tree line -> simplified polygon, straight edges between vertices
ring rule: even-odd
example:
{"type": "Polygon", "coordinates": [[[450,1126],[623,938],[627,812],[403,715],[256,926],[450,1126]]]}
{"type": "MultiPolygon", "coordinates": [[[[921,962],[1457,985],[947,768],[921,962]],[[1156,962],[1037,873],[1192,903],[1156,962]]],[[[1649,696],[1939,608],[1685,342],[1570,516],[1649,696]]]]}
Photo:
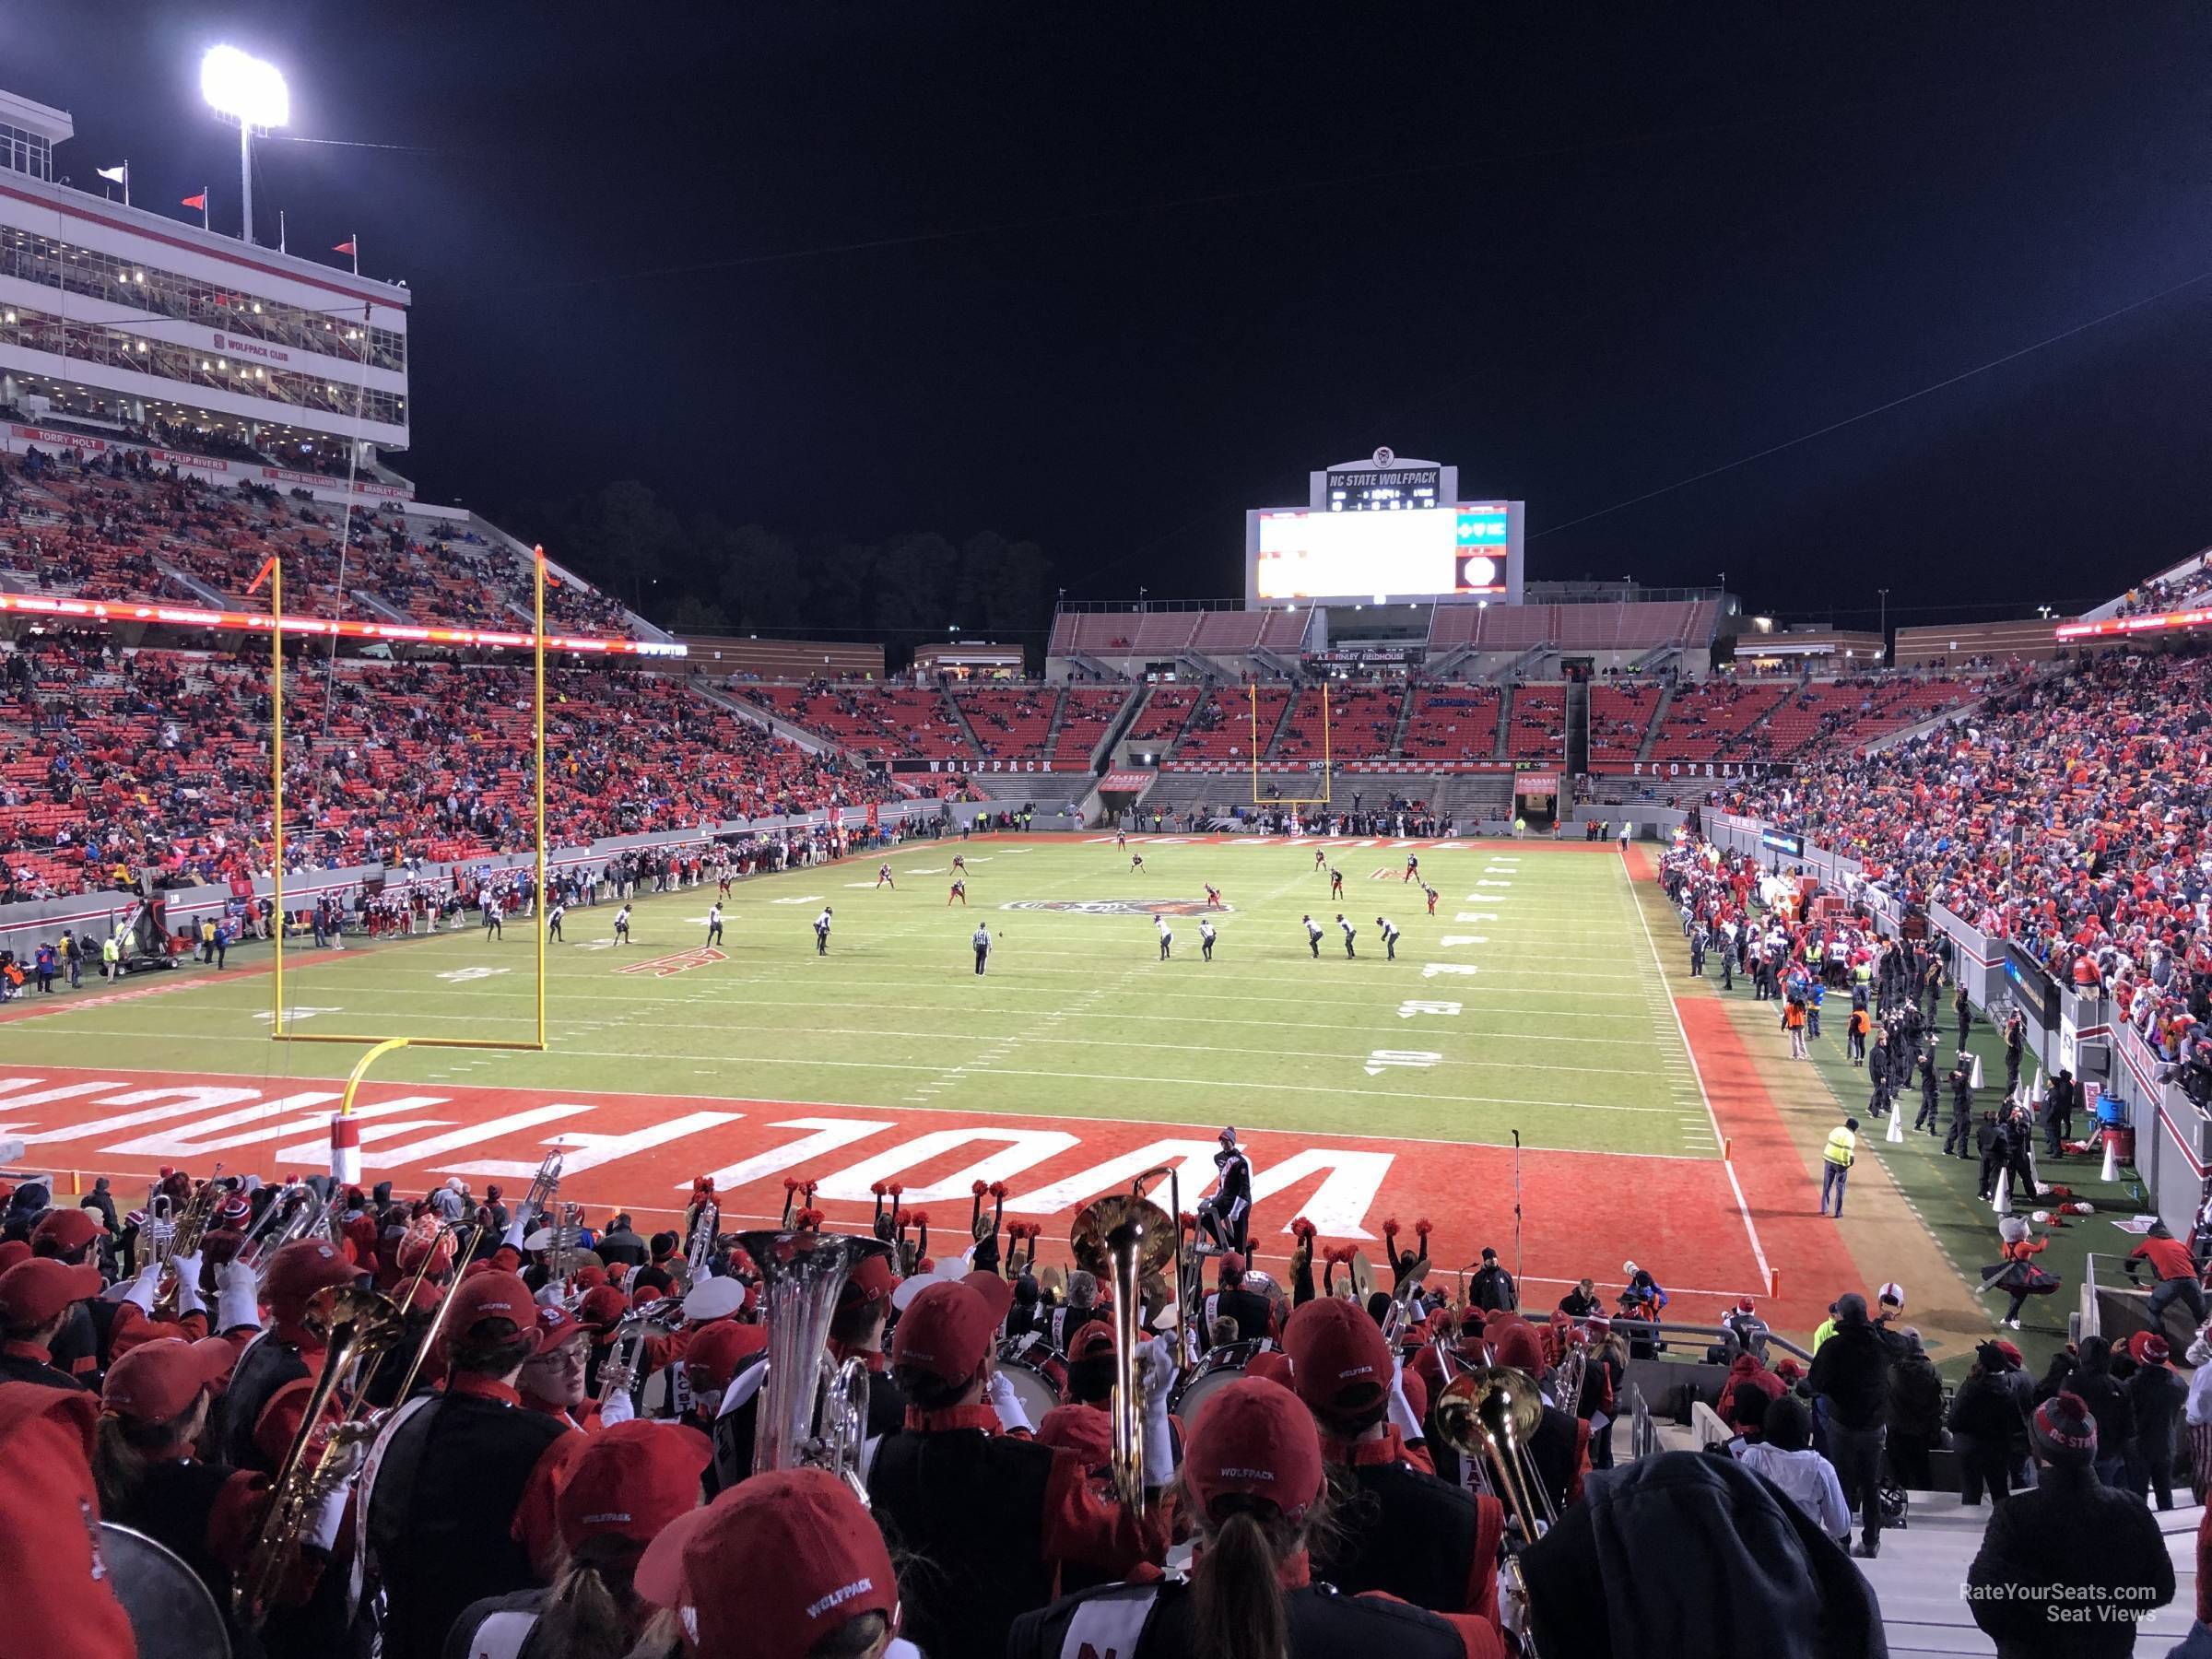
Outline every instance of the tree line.
{"type": "Polygon", "coordinates": [[[1026,645],[1040,655],[1055,594],[1050,559],[1035,543],[982,531],[957,543],[938,532],[910,532],[868,544],[832,535],[794,536],[756,524],[731,524],[711,512],[685,517],[637,480],[619,480],[593,492],[516,507],[504,520],[519,536],[542,544],[550,556],[662,627],[679,633],[761,634],[881,640],[899,656],[931,639],[968,638],[1026,645]]]}

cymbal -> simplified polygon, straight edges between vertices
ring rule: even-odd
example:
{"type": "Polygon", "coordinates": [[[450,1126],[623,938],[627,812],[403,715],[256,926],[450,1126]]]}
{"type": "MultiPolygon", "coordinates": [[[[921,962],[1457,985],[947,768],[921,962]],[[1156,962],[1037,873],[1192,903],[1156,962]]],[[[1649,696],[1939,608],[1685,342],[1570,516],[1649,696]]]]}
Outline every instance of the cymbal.
{"type": "Polygon", "coordinates": [[[1096,1199],[1078,1211],[1071,1230],[1070,1243],[1076,1265],[1098,1276],[1110,1272],[1111,1261],[1108,1241],[1116,1229],[1134,1221],[1143,1228],[1138,1264],[1139,1276],[1159,1272],[1173,1257],[1176,1241],[1174,1227],[1163,1208],[1146,1200],[1117,1193],[1096,1199]]]}

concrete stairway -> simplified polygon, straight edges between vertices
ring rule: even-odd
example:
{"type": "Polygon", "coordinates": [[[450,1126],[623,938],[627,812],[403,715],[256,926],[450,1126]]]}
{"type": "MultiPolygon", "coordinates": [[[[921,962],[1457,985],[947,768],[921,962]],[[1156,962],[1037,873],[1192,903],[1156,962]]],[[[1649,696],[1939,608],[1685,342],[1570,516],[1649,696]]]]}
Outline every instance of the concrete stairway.
{"type": "Polygon", "coordinates": [[[1658,735],[1662,729],[1675,696],[1677,682],[1670,678],[1665,685],[1635,757],[1637,761],[1649,761],[1658,735]]]}
{"type": "MultiPolygon", "coordinates": [[[[1856,1563],[1879,1597],[1889,1653],[1900,1656],[1922,1654],[1994,1654],[1994,1643],[1977,1628],[1960,1591],[1989,1521],[1990,1508],[1963,1509],[1954,1494],[1912,1493],[1906,1531],[1885,1534],[1879,1557],[1856,1563]]],[[[2157,1514],[2176,1572],[2175,1600],[2140,1622],[2136,1653],[2160,1656],[2187,1634],[2194,1618],[2195,1593],[2195,1532],[2204,1511],[2191,1506],[2157,1514]]]]}
{"type": "Polygon", "coordinates": [[[1403,690],[1400,707],[1388,751],[1390,759],[1403,759],[1405,739],[1410,725],[1417,692],[1414,682],[1409,678],[1403,690]]]}

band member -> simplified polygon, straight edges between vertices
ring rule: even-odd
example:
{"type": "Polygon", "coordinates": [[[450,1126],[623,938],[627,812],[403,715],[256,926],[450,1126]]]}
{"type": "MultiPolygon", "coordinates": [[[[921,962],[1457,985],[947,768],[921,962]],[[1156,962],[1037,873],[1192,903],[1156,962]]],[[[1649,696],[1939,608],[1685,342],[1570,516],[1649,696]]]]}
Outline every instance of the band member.
{"type": "Polygon", "coordinates": [[[515,1385],[523,1406],[563,1423],[567,1427],[591,1432],[599,1428],[597,1405],[586,1389],[586,1371],[591,1350],[592,1328],[558,1303],[539,1307],[535,1320],[538,1330],[538,1348],[524,1367],[515,1385]]]}
{"type": "Polygon", "coordinates": [[[900,1283],[886,1255],[871,1255],[857,1264],[841,1287],[827,1345],[833,1359],[859,1359],[869,1371],[866,1434],[872,1439],[897,1430],[904,1422],[905,1398],[888,1368],[884,1343],[892,1294],[900,1283]]]}
{"type": "Polygon", "coordinates": [[[619,908],[614,919],[613,926],[614,941],[618,947],[629,944],[631,904],[626,900],[619,908]]]}
{"type": "Polygon", "coordinates": [[[1276,1335],[1276,1308],[1271,1299],[1244,1288],[1246,1258],[1232,1251],[1219,1258],[1217,1293],[1206,1299],[1205,1309],[1208,1329],[1217,1319],[1228,1319],[1235,1324],[1238,1341],[1253,1341],[1276,1335]]]}
{"type": "Polygon", "coordinates": [[[813,925],[817,942],[818,955],[826,955],[831,929],[833,912],[831,907],[825,905],[824,909],[815,920],[813,925]]]}
{"type": "Polygon", "coordinates": [[[389,1659],[437,1659],[454,1619],[473,1600],[532,1588],[538,1581],[533,1561],[548,1552],[555,1480],[570,1455],[560,1442],[575,1432],[556,1418],[523,1408],[514,1383],[539,1344],[536,1310],[522,1279],[511,1274],[482,1270],[454,1288],[439,1353],[429,1358],[446,1366],[446,1392],[404,1402],[386,1422],[364,1470],[359,1502],[370,1572],[382,1586],[388,1603],[382,1651],[389,1659]]]}
{"type": "Polygon", "coordinates": [[[1226,1125],[1218,1137],[1219,1148],[1215,1155],[1217,1183],[1211,1195],[1201,1198],[1196,1208],[1197,1228],[1216,1250],[1245,1253],[1251,1204],[1253,1169],[1238,1143],[1234,1127],[1226,1125]]]}
{"type": "Polygon", "coordinates": [[[76,1392],[85,1387],[77,1378],[53,1364],[51,1345],[69,1322],[76,1304],[100,1295],[104,1286],[97,1267],[71,1265],[51,1258],[20,1262],[0,1274],[0,1382],[29,1382],[76,1392]]]}
{"type": "Polygon", "coordinates": [[[646,1548],[664,1529],[695,1510],[710,1448],[696,1430],[628,1422],[611,1428],[580,1450],[565,1477],[554,1512],[560,1557],[565,1564],[550,1589],[530,1589],[471,1603],[459,1616],[446,1651],[469,1654],[570,1653],[625,1650],[636,1642],[658,1610],[636,1593],[635,1577],[646,1548]],[[612,1648],[602,1648],[608,1633],[594,1622],[610,1613],[621,1621],[621,1638],[612,1648]],[[499,1619],[500,1640],[488,1641],[492,1620],[499,1619]]]}
{"type": "Polygon", "coordinates": [[[948,909],[956,899],[964,909],[968,906],[968,901],[964,878],[957,878],[950,884],[947,904],[948,909]]]}
{"type": "MultiPolygon", "coordinates": [[[[1489,1618],[1447,1618],[1382,1596],[1339,1594],[1344,1586],[1315,1582],[1324,1564],[1308,1559],[1310,1533],[1325,1536],[1330,1500],[1322,1446],[1312,1422],[1288,1390],[1268,1380],[1248,1377],[1229,1384],[1209,1403],[1192,1432],[1182,1478],[1198,1538],[1190,1580],[1112,1585],[1057,1601],[1017,1619],[1006,1652],[1015,1659],[1055,1659],[1081,1649],[1135,1659],[1244,1659],[1253,1654],[1294,1654],[1333,1659],[1387,1653],[1400,1659],[1493,1659],[1506,1652],[1500,1631],[1489,1618]]],[[[1495,1554],[1482,1570],[1495,1575],[1495,1554]]]]}
{"type": "Polygon", "coordinates": [[[707,935],[705,943],[709,947],[720,946],[724,934],[724,921],[721,902],[718,900],[712,905],[707,921],[707,935]]]}
{"type": "Polygon", "coordinates": [[[329,1335],[329,1290],[353,1283],[358,1270],[343,1250],[326,1241],[308,1239],[285,1245],[272,1256],[263,1290],[269,1311],[269,1328],[261,1331],[253,1305],[253,1275],[235,1263],[223,1271],[218,1313],[218,1335],[250,1327],[256,1332],[240,1352],[237,1366],[212,1415],[206,1448],[211,1461],[237,1468],[275,1472],[262,1458],[253,1431],[271,1397],[288,1382],[319,1375],[329,1335]]]}
{"type": "MultiPolygon", "coordinates": [[[[1010,1386],[995,1375],[992,1357],[1007,1295],[1004,1280],[982,1277],[929,1286],[904,1311],[895,1332],[892,1364],[908,1403],[906,1428],[879,1442],[865,1480],[874,1512],[896,1547],[928,1559],[934,1568],[907,1585],[906,1633],[924,1653],[979,1655],[1006,1653],[1008,1630],[1020,1612],[1046,1603],[1064,1563],[1115,1574],[1163,1557],[1168,1535],[1164,1511],[1154,1501],[1141,1517],[1093,1491],[1078,1457],[1014,1435],[1029,1427],[1010,1386]]],[[[1173,1473],[1165,1396],[1172,1369],[1156,1350],[1147,1350],[1143,1406],[1147,1488],[1164,1487],[1173,1473]]]]}
{"type": "Polygon", "coordinates": [[[1382,1591],[1436,1611],[1496,1617],[1497,1563],[1504,1528],[1504,1510],[1494,1499],[1463,1490],[1433,1475],[1425,1453],[1409,1448],[1406,1436],[1419,1437],[1421,1427],[1394,1374],[1394,1360],[1378,1325],[1359,1304],[1324,1298],[1300,1306],[1285,1325],[1284,1346],[1291,1363],[1296,1392],[1314,1418],[1324,1461],[1346,1466],[1365,1501],[1343,1512],[1341,1539],[1320,1568],[1345,1592],[1382,1591]]]}
{"type": "Polygon", "coordinates": [[[1324,930],[1320,924],[1315,923],[1309,913],[1301,916],[1301,922],[1307,934],[1311,953],[1316,960],[1319,956],[1319,946],[1324,935],[1324,930]]]}

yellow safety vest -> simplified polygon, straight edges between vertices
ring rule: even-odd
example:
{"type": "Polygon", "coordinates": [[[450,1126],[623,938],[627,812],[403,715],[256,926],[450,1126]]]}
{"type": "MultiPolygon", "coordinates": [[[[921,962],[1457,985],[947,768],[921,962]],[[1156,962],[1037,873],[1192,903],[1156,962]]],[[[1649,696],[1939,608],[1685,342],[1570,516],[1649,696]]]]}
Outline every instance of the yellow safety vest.
{"type": "Polygon", "coordinates": [[[1848,1168],[1855,1159],[1855,1135],[1850,1129],[1840,1126],[1830,1133],[1824,1151],[1824,1159],[1830,1164],[1848,1168]]]}

